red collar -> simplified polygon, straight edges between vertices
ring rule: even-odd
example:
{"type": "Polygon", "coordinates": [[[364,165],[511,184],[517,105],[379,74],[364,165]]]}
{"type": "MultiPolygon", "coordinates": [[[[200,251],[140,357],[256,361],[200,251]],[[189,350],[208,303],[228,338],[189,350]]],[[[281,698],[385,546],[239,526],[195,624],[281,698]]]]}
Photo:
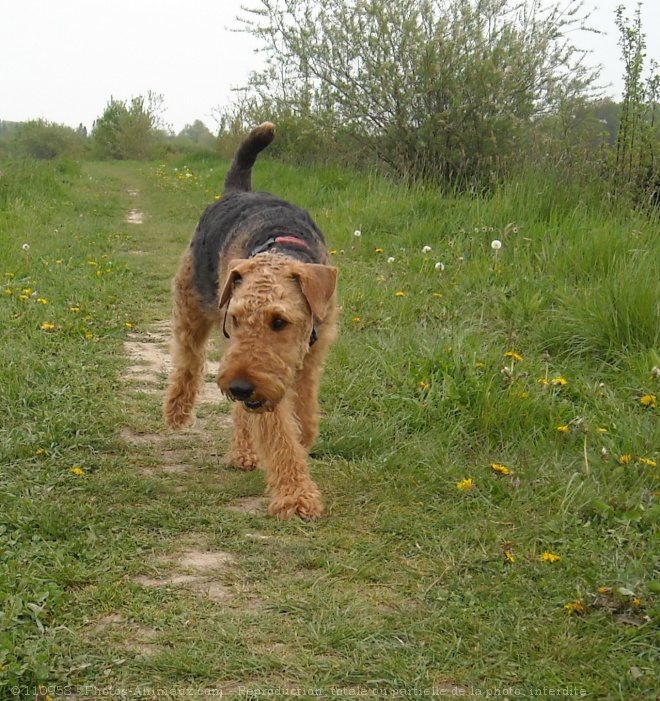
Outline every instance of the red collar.
{"type": "Polygon", "coordinates": [[[266,251],[276,244],[292,244],[301,246],[307,249],[310,249],[309,245],[303,240],[293,235],[289,235],[285,236],[280,236],[270,239],[263,244],[254,248],[249,255],[250,259],[258,254],[266,251]]]}
{"type": "Polygon", "coordinates": [[[309,249],[309,247],[305,241],[295,236],[282,236],[275,238],[275,243],[286,243],[300,245],[304,247],[309,249]]]}

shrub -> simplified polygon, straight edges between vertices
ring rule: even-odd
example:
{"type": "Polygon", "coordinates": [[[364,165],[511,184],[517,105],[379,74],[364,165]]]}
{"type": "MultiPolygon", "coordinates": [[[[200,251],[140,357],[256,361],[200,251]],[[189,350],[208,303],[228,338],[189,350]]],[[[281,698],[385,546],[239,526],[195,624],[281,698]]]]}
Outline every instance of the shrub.
{"type": "Polygon", "coordinates": [[[85,136],[80,132],[66,126],[45,121],[40,119],[19,124],[14,132],[10,137],[9,148],[15,157],[28,157],[46,160],[50,160],[65,156],[76,158],[81,156],[85,147],[85,136]]]}
{"type": "Polygon", "coordinates": [[[151,158],[161,124],[160,115],[162,111],[162,96],[150,92],[146,99],[142,96],[134,97],[129,103],[111,97],[101,117],[95,121],[92,133],[95,154],[100,158],[107,158],[123,160],[145,160],[151,158]]]}
{"type": "Polygon", "coordinates": [[[280,115],[288,109],[297,117],[352,139],[356,145],[374,153],[398,175],[432,180],[467,189],[486,188],[510,169],[525,149],[534,118],[586,93],[595,76],[581,65],[581,54],[566,38],[566,32],[579,26],[580,0],[570,0],[567,7],[552,6],[542,10],[537,2],[514,3],[509,0],[403,0],[395,4],[385,0],[329,0],[321,5],[313,0],[261,0],[260,7],[244,20],[245,30],[262,40],[269,63],[265,71],[252,75],[244,100],[248,114],[266,108],[280,115]]]}

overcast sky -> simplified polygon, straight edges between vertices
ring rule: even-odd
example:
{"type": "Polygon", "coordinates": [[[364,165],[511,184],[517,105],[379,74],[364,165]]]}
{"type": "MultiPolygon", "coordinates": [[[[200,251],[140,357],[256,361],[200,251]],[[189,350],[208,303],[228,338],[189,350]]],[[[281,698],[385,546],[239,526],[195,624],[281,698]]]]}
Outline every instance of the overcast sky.
{"type": "MultiPolygon", "coordinates": [[[[40,118],[76,127],[81,123],[89,128],[103,110],[111,96],[123,100],[152,91],[164,96],[166,111],[163,118],[177,131],[199,118],[215,131],[212,109],[232,101],[231,88],[244,85],[250,71],[260,67],[263,59],[255,53],[256,43],[250,36],[231,32],[241,5],[256,6],[247,0],[6,0],[0,5],[0,120],[17,121],[40,118]]],[[[623,72],[614,17],[615,8],[622,3],[631,19],[638,0],[586,0],[586,7],[595,8],[591,24],[606,34],[573,36],[575,43],[593,50],[593,64],[604,64],[602,83],[611,85],[609,93],[619,99],[623,72]]],[[[642,14],[644,31],[647,37],[648,56],[660,62],[660,0],[644,0],[642,14]]]]}

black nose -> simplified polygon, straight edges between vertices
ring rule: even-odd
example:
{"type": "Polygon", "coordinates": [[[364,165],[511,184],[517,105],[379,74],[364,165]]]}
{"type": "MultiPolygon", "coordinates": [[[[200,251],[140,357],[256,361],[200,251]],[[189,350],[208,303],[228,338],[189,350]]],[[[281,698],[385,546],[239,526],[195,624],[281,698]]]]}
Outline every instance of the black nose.
{"type": "Polygon", "coordinates": [[[252,383],[248,379],[241,377],[237,378],[228,383],[228,388],[232,396],[239,401],[244,401],[249,399],[253,394],[255,389],[252,383]]]}

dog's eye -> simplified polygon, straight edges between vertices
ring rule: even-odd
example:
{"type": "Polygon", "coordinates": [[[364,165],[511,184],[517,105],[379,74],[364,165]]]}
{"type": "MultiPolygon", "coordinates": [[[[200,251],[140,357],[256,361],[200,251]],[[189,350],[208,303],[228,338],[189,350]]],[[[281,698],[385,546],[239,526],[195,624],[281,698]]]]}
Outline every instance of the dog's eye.
{"type": "Polygon", "coordinates": [[[238,328],[239,325],[237,319],[235,315],[232,315],[231,317],[232,325],[236,328],[238,328]]]}
{"type": "Polygon", "coordinates": [[[287,326],[289,322],[279,317],[275,317],[271,323],[271,327],[273,331],[279,331],[283,329],[287,326]]]}

